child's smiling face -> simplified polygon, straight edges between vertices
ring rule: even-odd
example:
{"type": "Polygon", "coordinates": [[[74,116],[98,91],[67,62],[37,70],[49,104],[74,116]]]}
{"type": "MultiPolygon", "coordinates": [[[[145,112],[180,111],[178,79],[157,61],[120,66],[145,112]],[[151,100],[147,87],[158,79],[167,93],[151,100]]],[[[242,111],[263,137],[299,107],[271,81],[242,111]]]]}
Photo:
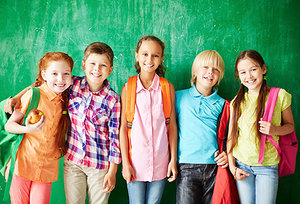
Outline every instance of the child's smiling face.
{"type": "Polygon", "coordinates": [[[247,58],[241,60],[240,61],[237,65],[237,69],[239,78],[242,84],[248,88],[248,92],[251,94],[258,94],[263,81],[263,77],[266,72],[267,71],[265,66],[262,67],[256,62],[247,58]]]}
{"type": "Polygon", "coordinates": [[[138,52],[135,53],[136,61],[138,62],[141,69],[141,72],[155,72],[155,71],[162,62],[164,57],[162,53],[162,49],[160,45],[156,42],[151,40],[145,40],[147,41],[143,41],[138,51],[138,52]]]}
{"type": "Polygon", "coordinates": [[[71,68],[69,64],[65,61],[64,60],[60,60],[58,61],[54,61],[50,62],[46,69],[41,72],[43,78],[46,82],[48,87],[54,92],[58,94],[64,91],[70,86],[72,82],[71,75],[71,68]]]}
{"type": "Polygon", "coordinates": [[[86,74],[86,78],[90,89],[94,92],[101,90],[103,86],[102,87],[103,83],[108,76],[112,73],[113,69],[113,67],[110,62],[106,54],[97,54],[93,53],[88,56],[86,60],[82,62],[82,67],[86,74]]]}
{"type": "Polygon", "coordinates": [[[196,73],[195,72],[197,80],[196,81],[196,86],[206,90],[211,90],[218,82],[220,75],[220,70],[216,68],[211,66],[201,65],[198,69],[196,73]]]}

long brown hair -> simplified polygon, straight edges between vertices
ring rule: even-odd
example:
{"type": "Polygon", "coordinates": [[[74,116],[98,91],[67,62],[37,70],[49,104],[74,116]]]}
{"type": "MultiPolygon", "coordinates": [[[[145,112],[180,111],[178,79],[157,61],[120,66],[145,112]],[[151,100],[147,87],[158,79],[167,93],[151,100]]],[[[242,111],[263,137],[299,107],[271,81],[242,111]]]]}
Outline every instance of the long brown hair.
{"type": "MultiPolygon", "coordinates": [[[[233,117],[232,135],[231,140],[232,140],[232,144],[229,150],[229,152],[231,152],[236,144],[237,144],[238,136],[238,126],[237,124],[239,119],[241,115],[241,103],[243,103],[245,99],[245,90],[246,88],[242,83],[236,97],[233,102],[233,115],[230,117],[233,117]]],[[[269,87],[267,86],[266,81],[264,78],[259,92],[256,109],[256,120],[254,124],[254,127],[256,131],[256,136],[258,140],[260,142],[259,122],[264,113],[266,97],[269,91],[269,87]]],[[[248,59],[257,63],[262,69],[265,65],[264,61],[262,57],[257,51],[253,50],[248,50],[241,52],[237,58],[235,65],[235,77],[237,78],[239,77],[237,68],[238,64],[241,60],[248,59]]]]}
{"type": "MultiPolygon", "coordinates": [[[[62,104],[62,116],[59,121],[58,126],[56,129],[55,138],[55,142],[60,152],[60,157],[62,157],[66,152],[65,137],[69,127],[70,121],[68,114],[68,101],[69,103],[68,94],[68,89],[66,89],[62,94],[63,101],[62,104]]],[[[73,62],[72,58],[68,55],[64,53],[60,52],[48,52],[41,58],[38,65],[38,69],[39,69],[36,81],[34,85],[36,87],[40,86],[41,84],[45,82],[42,77],[42,71],[47,69],[50,63],[54,61],[64,61],[70,66],[71,72],[73,68],[73,62]]]]}
{"type": "MultiPolygon", "coordinates": [[[[157,42],[160,46],[162,50],[162,56],[164,56],[164,53],[165,45],[160,39],[155,36],[143,36],[139,41],[136,48],[136,50],[137,54],[141,46],[143,41],[153,41],[157,42]]],[[[166,68],[164,67],[163,62],[162,62],[155,71],[158,76],[164,77],[165,75],[166,68]]],[[[136,72],[139,74],[141,70],[141,69],[137,60],[135,64],[136,72]]]]}

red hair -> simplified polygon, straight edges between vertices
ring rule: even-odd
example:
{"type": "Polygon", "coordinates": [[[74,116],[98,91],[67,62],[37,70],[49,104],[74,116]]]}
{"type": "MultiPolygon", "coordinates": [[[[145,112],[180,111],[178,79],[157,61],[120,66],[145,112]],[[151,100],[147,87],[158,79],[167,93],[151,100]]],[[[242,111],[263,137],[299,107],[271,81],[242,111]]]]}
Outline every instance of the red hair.
{"type": "MultiPolygon", "coordinates": [[[[56,129],[57,130],[55,134],[55,141],[60,152],[60,157],[64,156],[66,152],[65,137],[67,133],[69,127],[70,121],[68,114],[68,89],[66,89],[62,94],[63,99],[62,106],[62,116],[59,121],[58,126],[56,129]]],[[[37,77],[36,81],[34,85],[36,87],[40,86],[41,84],[45,82],[42,77],[41,73],[48,68],[49,64],[54,61],[65,61],[70,67],[70,68],[72,72],[74,62],[72,58],[68,55],[64,53],[60,52],[47,52],[39,61],[38,68],[39,68],[37,77]]]]}

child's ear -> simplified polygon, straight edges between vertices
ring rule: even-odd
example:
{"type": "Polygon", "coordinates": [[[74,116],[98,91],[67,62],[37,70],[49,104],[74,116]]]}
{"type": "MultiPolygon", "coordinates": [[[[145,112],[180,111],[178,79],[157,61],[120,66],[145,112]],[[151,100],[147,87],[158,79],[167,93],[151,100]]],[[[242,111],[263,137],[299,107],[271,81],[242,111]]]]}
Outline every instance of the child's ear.
{"type": "Polygon", "coordinates": [[[113,66],[111,66],[109,70],[109,76],[111,74],[113,70],[113,66]]]}
{"type": "Polygon", "coordinates": [[[266,68],[265,63],[262,67],[263,71],[263,74],[266,74],[267,72],[267,66],[266,68]]]}
{"type": "Polygon", "coordinates": [[[138,53],[136,51],[135,54],[136,61],[138,61],[138,53]]]}
{"type": "Polygon", "coordinates": [[[85,70],[85,61],[83,59],[82,64],[82,68],[84,72],[85,70]]]}
{"type": "Polygon", "coordinates": [[[44,81],[48,81],[46,79],[46,74],[44,70],[42,70],[41,73],[41,75],[44,81]]]}

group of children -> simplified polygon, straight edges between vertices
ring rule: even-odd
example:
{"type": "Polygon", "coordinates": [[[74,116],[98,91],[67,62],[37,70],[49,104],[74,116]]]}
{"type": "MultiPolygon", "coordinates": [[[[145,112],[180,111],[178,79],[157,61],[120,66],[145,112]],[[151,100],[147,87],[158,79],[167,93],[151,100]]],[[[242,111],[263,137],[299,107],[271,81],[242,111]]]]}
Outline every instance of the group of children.
{"type": "Polygon", "coordinates": [[[24,118],[32,93],[25,90],[7,102],[6,110],[11,113],[13,104],[15,108],[5,127],[7,131],[15,133],[25,133],[17,153],[10,193],[12,203],[49,203],[52,182],[58,178],[58,159],[64,155],[64,181],[66,196],[66,203],[85,203],[87,188],[90,203],[107,203],[111,191],[115,188],[117,165],[122,161],[122,176],[126,180],[130,203],[160,203],[166,179],[171,182],[177,178],[176,203],[210,203],[212,198],[217,166],[228,167],[236,180],[239,196],[242,203],[275,203],[278,184],[278,166],[279,160],[276,150],[270,143],[266,144],[265,159],[262,164],[258,164],[259,140],[261,133],[272,135],[277,142],[280,136],[293,131],[294,125],[291,109],[291,95],[284,90],[280,90],[275,110],[276,122],[269,123],[261,120],[269,90],[264,77],[268,71],[260,54],[253,50],[244,51],[237,58],[235,67],[236,75],[241,80],[241,88],[231,104],[227,153],[218,151],[216,132],[218,118],[222,111],[225,100],[217,94],[217,88],[224,74],[225,68],[222,57],[215,51],[209,50],[201,52],[195,59],[192,67],[191,88],[175,92],[174,86],[164,79],[166,69],[163,65],[165,44],[156,36],[145,36],[139,40],[135,52],[137,76],[131,78],[122,88],[121,97],[112,89],[107,79],[113,70],[113,51],[107,44],[96,42],[91,44],[85,49],[82,67],[85,73],[85,77],[71,76],[73,65],[72,58],[66,54],[58,52],[48,53],[40,60],[37,80],[33,86],[39,87],[41,95],[38,107],[45,114],[39,122],[31,124],[24,118]],[[22,120],[26,120],[25,126],[21,124],[22,120]]]}

